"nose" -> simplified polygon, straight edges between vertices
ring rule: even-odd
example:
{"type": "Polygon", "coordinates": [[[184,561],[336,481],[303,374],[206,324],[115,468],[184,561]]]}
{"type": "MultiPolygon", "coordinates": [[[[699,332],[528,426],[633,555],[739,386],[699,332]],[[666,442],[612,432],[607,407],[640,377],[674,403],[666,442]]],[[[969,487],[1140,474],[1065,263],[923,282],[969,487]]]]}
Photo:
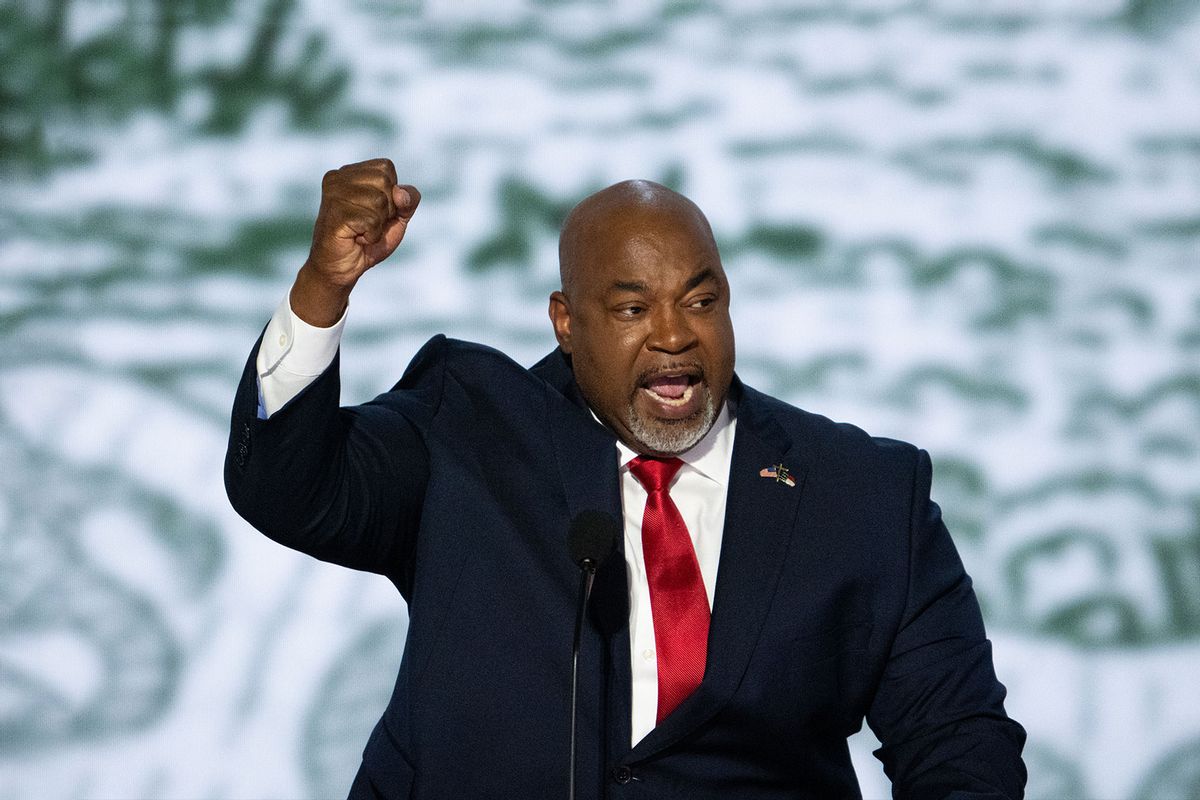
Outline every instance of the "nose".
{"type": "Polygon", "coordinates": [[[674,306],[655,310],[652,314],[651,329],[646,345],[649,350],[674,354],[685,352],[696,345],[697,338],[684,311],[674,306]]]}

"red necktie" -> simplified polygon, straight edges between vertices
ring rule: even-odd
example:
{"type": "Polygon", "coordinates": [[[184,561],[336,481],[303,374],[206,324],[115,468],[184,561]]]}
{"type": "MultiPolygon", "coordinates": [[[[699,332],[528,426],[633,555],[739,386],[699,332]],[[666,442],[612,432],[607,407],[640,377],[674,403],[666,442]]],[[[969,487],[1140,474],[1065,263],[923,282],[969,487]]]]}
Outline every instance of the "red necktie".
{"type": "Polygon", "coordinates": [[[630,471],[648,492],[642,526],[643,551],[649,587],[657,655],[658,691],[657,723],[661,723],[701,682],[705,669],[710,612],[706,592],[692,542],[682,516],[668,493],[668,486],[684,462],[677,458],[664,459],[640,456],[630,462],[630,471]]]}

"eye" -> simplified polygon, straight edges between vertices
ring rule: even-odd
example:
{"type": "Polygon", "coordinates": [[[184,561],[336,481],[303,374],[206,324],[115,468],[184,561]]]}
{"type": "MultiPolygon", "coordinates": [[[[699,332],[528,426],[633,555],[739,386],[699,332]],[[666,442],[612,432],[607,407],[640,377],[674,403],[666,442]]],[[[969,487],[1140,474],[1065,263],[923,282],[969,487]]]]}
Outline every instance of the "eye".
{"type": "Polygon", "coordinates": [[[616,310],[617,316],[628,319],[634,318],[643,314],[646,310],[644,306],[635,304],[631,305],[623,306],[616,310]]]}
{"type": "Polygon", "coordinates": [[[701,309],[709,307],[716,302],[716,298],[711,295],[706,295],[693,299],[688,305],[689,308],[701,309]]]}

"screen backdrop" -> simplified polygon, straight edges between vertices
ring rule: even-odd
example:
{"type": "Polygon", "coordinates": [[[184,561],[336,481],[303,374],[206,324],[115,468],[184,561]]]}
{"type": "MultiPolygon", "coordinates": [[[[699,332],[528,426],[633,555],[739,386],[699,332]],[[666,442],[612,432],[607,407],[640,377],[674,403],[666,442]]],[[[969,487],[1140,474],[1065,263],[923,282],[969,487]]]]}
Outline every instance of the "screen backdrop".
{"type": "MultiPolygon", "coordinates": [[[[565,211],[588,192],[629,176],[657,179],[692,196],[711,218],[733,286],[739,374],[750,384],[807,408],[931,450],[936,493],[983,603],[1011,713],[1029,729],[1030,798],[1179,798],[1200,796],[1200,154],[1200,3],[1188,0],[636,0],[624,2],[352,0],[0,0],[0,608],[0,796],[3,800],[310,798],[342,797],[395,675],[407,627],[404,605],[386,580],[319,564],[268,542],[229,510],[220,479],[229,402],[246,354],[304,259],[325,169],[384,154],[425,196],[402,250],[358,285],[344,345],[343,402],[360,402],[389,387],[422,342],[436,331],[494,344],[528,365],[554,346],[544,308],[556,281],[556,231],[565,211]]],[[[888,796],[868,731],[852,741],[867,798],[888,796]]]]}

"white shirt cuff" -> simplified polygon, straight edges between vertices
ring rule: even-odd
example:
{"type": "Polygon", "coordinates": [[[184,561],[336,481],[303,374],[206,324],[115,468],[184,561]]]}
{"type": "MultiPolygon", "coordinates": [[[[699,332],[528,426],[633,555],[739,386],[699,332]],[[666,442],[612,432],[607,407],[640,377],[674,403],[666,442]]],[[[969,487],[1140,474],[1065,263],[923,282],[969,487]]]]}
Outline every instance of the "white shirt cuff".
{"type": "Polygon", "coordinates": [[[303,321],[291,309],[289,295],[285,296],[266,327],[256,360],[260,402],[259,417],[266,418],[277,411],[314,381],[332,362],[337,352],[346,320],[346,311],[334,325],[327,328],[313,326],[303,321]]]}

